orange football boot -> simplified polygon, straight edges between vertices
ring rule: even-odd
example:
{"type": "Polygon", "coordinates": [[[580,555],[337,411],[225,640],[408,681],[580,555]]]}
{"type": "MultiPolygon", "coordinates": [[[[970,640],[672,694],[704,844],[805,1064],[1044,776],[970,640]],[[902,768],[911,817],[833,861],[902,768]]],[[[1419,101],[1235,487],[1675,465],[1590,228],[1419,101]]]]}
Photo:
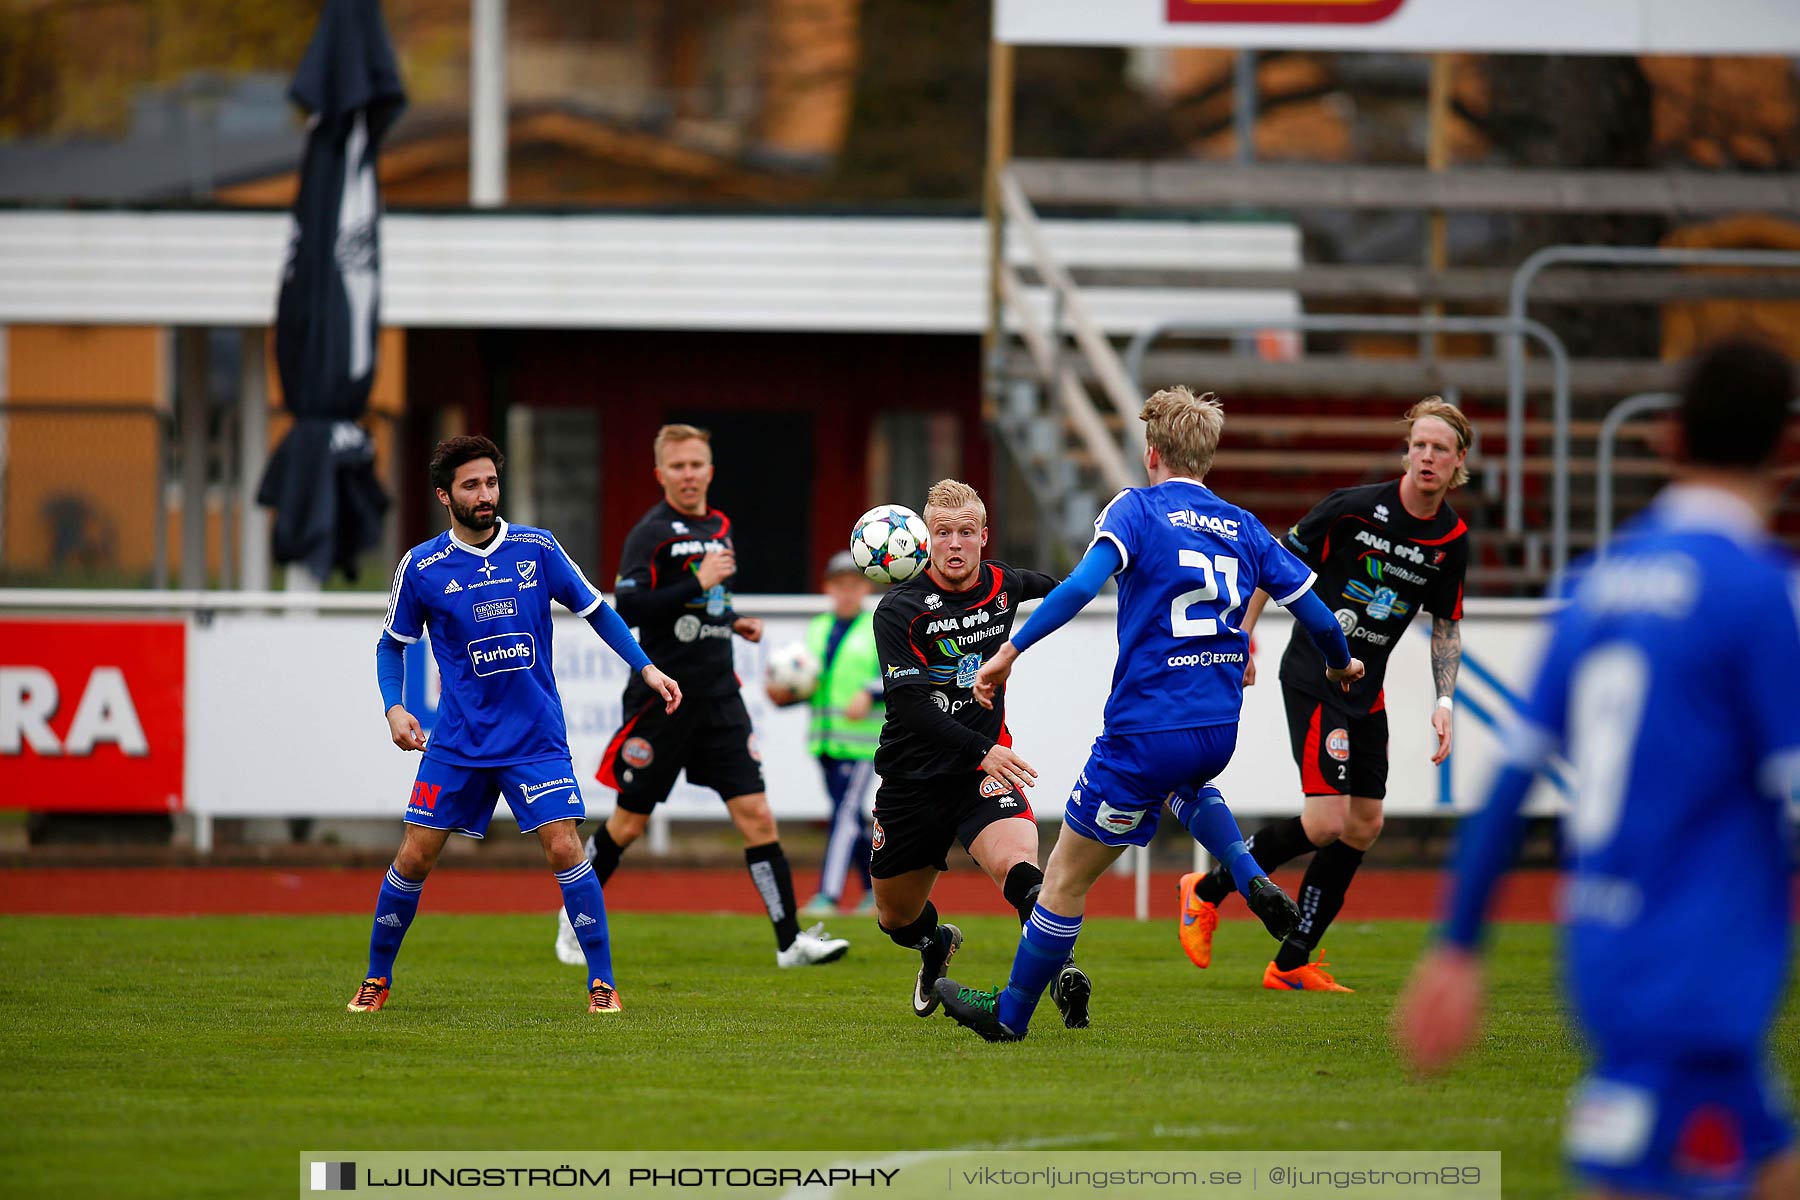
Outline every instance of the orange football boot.
{"type": "Polygon", "coordinates": [[[1213,936],[1219,921],[1216,905],[1198,898],[1194,891],[1205,873],[1195,872],[1183,875],[1179,881],[1181,908],[1179,936],[1182,947],[1190,960],[1196,967],[1204,969],[1210,965],[1213,936]]]}
{"type": "Polygon", "coordinates": [[[389,980],[384,977],[371,977],[365,979],[359,986],[353,998],[347,1005],[347,1011],[353,1013],[372,1012],[380,1010],[385,1004],[389,996],[389,980]]]}
{"type": "Polygon", "coordinates": [[[608,983],[597,978],[592,981],[590,992],[590,1000],[589,1013],[622,1013],[622,1006],[617,991],[608,983]]]}
{"type": "Polygon", "coordinates": [[[1263,988],[1273,990],[1311,990],[1350,993],[1355,991],[1336,982],[1333,976],[1324,969],[1328,964],[1322,957],[1315,962],[1309,962],[1291,971],[1280,971],[1272,960],[1266,968],[1263,979],[1263,988]]]}

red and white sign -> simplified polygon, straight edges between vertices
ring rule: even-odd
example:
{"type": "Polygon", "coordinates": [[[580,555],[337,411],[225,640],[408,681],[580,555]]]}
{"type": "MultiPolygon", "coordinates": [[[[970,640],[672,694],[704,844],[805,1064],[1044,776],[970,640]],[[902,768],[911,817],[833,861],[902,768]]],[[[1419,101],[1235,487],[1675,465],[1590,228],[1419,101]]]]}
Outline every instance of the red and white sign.
{"type": "Polygon", "coordinates": [[[182,622],[7,621],[0,621],[0,807],[48,811],[172,811],[182,807],[185,745],[185,628],[182,622]]]}
{"type": "Polygon", "coordinates": [[[1295,23],[1364,24],[1382,20],[1393,14],[1406,0],[1229,0],[1222,2],[1207,0],[1167,0],[1167,18],[1171,23],[1193,22],[1256,23],[1295,23]]]}
{"type": "Polygon", "coordinates": [[[1793,54],[1800,51],[1800,5],[1791,0],[1533,0],[1104,0],[995,0],[994,40],[1017,45],[1191,46],[1418,52],[1644,54],[1793,54]]]}

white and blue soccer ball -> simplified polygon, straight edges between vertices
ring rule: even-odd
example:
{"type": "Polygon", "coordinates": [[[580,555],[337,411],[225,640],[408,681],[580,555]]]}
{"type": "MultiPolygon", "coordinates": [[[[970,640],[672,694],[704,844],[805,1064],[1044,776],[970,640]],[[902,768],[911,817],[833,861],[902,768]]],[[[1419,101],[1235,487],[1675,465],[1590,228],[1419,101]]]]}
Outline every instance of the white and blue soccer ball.
{"type": "Polygon", "coordinates": [[[770,652],[767,664],[767,682],[789,692],[798,700],[810,699],[816,690],[822,669],[818,659],[805,644],[796,642],[779,647],[770,652]]]}
{"type": "Polygon", "coordinates": [[[880,584],[897,583],[912,579],[923,571],[928,561],[928,533],[924,523],[917,513],[901,505],[883,504],[869,510],[856,521],[849,547],[857,566],[870,579],[880,584]]]}

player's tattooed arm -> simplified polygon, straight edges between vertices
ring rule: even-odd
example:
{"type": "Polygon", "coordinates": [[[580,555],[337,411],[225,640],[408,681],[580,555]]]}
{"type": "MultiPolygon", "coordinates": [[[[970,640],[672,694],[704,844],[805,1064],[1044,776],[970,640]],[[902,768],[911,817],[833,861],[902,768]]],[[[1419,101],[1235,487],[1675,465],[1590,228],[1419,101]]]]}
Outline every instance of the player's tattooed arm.
{"type": "Polygon", "coordinates": [[[1431,657],[1434,682],[1439,702],[1432,712],[1431,721],[1437,740],[1437,745],[1431,760],[1434,766],[1448,759],[1452,747],[1453,726],[1449,697],[1453,697],[1461,655],[1460,623],[1456,620],[1434,616],[1431,640],[1431,657]]]}
{"type": "Polygon", "coordinates": [[[1453,697],[1461,658],[1460,621],[1437,617],[1433,621],[1431,637],[1431,663],[1437,697],[1453,697]]]}

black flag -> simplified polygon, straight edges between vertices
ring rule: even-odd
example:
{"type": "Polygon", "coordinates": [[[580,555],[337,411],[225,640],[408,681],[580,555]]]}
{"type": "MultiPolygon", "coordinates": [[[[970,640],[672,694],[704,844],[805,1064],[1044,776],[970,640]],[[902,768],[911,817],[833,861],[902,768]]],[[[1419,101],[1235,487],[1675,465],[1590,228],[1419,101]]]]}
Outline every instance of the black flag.
{"type": "Polygon", "coordinates": [[[276,354],[285,405],[297,420],[275,452],[257,493],[259,504],[276,509],[272,548],[277,563],[302,563],[321,580],[335,567],[354,577],[357,557],[378,541],[388,500],[375,477],[373,445],[357,421],[365,414],[375,371],[379,324],[379,196],[375,163],[380,143],[404,107],[405,97],[378,0],[329,0],[288,93],[309,115],[309,129],[292,216],[276,321],[276,354]]]}

